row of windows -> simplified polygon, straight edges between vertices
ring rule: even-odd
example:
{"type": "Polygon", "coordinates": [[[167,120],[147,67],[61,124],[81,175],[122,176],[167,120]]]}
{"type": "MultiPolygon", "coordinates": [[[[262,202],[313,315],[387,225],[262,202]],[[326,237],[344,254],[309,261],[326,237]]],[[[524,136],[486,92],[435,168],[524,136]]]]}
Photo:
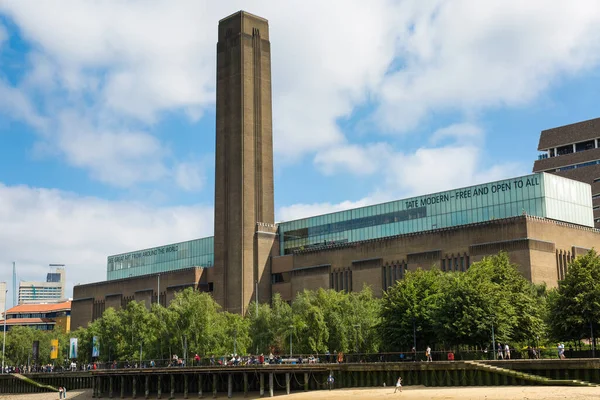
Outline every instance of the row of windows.
{"type": "Polygon", "coordinates": [[[556,169],[557,172],[570,170],[572,169],[581,168],[594,165],[600,164],[600,160],[594,160],[596,161],[592,161],[578,164],[561,167],[556,169]]]}
{"type": "Polygon", "coordinates": [[[446,258],[443,258],[440,263],[440,269],[443,271],[455,271],[466,272],[470,264],[469,256],[465,254],[464,256],[458,256],[446,258]]]}
{"type": "Polygon", "coordinates": [[[341,232],[373,226],[405,221],[415,219],[427,217],[427,211],[426,207],[420,207],[415,209],[399,211],[345,221],[320,225],[284,232],[283,233],[284,241],[304,238],[341,232]]]}
{"type": "Polygon", "coordinates": [[[344,270],[333,271],[330,275],[330,288],[337,291],[341,291],[352,292],[352,271],[348,269],[344,270]]]}
{"type": "Polygon", "coordinates": [[[212,267],[214,264],[214,254],[210,254],[206,255],[194,257],[167,262],[160,262],[148,265],[134,266],[128,263],[123,263],[122,268],[117,269],[107,272],[107,279],[111,280],[157,273],[188,268],[196,266],[206,268],[212,267]]]}
{"type": "Polygon", "coordinates": [[[570,154],[574,152],[578,152],[590,150],[596,148],[596,139],[592,139],[581,142],[575,143],[562,146],[556,148],[556,153],[554,148],[549,150],[550,157],[560,156],[563,155],[570,154]]]}
{"type": "Polygon", "coordinates": [[[120,261],[107,264],[109,272],[141,267],[150,266],[161,264],[166,264],[175,265],[178,261],[188,265],[197,265],[205,267],[209,267],[213,265],[214,259],[214,253],[199,255],[194,255],[190,256],[187,252],[182,252],[181,256],[170,260],[147,260],[143,258],[133,259],[125,261],[120,261]]]}
{"type": "MultiPolygon", "coordinates": [[[[421,207],[427,207],[427,215],[431,216],[445,213],[504,204],[541,197],[543,196],[543,175],[535,174],[514,179],[502,181],[466,188],[429,195],[406,199],[313,217],[293,221],[283,222],[279,225],[280,233],[289,234],[293,231],[346,221],[358,221],[363,218],[388,214],[393,218],[393,213],[415,209],[421,207]]],[[[298,232],[298,236],[302,236],[302,232],[298,232]]]]}
{"type": "MultiPolygon", "coordinates": [[[[400,280],[404,279],[408,270],[408,266],[406,262],[402,262],[398,264],[386,265],[382,266],[382,289],[386,290],[400,280]]],[[[344,291],[351,292],[353,289],[353,273],[350,268],[334,270],[330,274],[330,283],[329,287],[337,291],[344,291]]],[[[440,259],[441,270],[447,272],[453,271],[458,272],[466,272],[470,263],[469,256],[465,254],[440,259]]],[[[289,281],[289,276],[285,277],[283,273],[276,273],[271,275],[271,283],[275,284],[289,281]]]]}
{"type": "Polygon", "coordinates": [[[45,318],[46,316],[45,314],[39,313],[32,313],[30,314],[22,314],[12,315],[7,315],[7,319],[11,319],[14,318],[18,319],[25,318],[45,318]]]}
{"type": "Polygon", "coordinates": [[[281,243],[281,254],[289,254],[297,250],[307,250],[315,247],[325,247],[329,245],[347,242],[353,242],[430,230],[498,219],[525,214],[543,217],[545,214],[544,203],[542,198],[532,200],[520,201],[497,206],[480,208],[428,217],[407,221],[399,222],[342,232],[299,239],[290,239],[281,243]]]}
{"type": "Polygon", "coordinates": [[[407,263],[403,263],[399,265],[386,265],[382,267],[382,286],[383,290],[387,290],[387,289],[395,284],[399,280],[404,279],[406,273],[408,269],[407,263]]]}
{"type": "MultiPolygon", "coordinates": [[[[107,272],[110,277],[110,272],[124,269],[150,266],[163,263],[170,263],[182,260],[186,260],[187,265],[190,266],[195,264],[203,266],[212,266],[214,255],[214,237],[207,237],[160,247],[123,254],[108,257],[107,264],[107,272]]],[[[129,273],[124,274],[118,274],[127,276],[129,273]]]]}

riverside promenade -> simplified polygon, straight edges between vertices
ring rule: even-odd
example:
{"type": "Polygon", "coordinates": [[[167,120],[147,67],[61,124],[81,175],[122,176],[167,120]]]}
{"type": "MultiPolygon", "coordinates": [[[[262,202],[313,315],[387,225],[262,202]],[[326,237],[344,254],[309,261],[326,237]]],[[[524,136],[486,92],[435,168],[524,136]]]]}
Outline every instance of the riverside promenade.
{"type": "Polygon", "coordinates": [[[393,387],[398,377],[402,375],[404,386],[446,387],[477,386],[521,386],[528,385],[589,387],[600,385],[600,359],[589,359],[547,360],[466,361],[407,362],[320,364],[231,366],[209,367],[180,367],[133,369],[113,369],[78,372],[29,374],[24,376],[0,375],[0,394],[46,392],[63,385],[71,390],[91,389],[93,398],[159,398],[220,397],[238,394],[246,396],[251,392],[267,397],[273,396],[275,392],[291,393],[323,390],[328,388],[327,379],[330,374],[335,378],[334,388],[358,388],[393,387]]]}

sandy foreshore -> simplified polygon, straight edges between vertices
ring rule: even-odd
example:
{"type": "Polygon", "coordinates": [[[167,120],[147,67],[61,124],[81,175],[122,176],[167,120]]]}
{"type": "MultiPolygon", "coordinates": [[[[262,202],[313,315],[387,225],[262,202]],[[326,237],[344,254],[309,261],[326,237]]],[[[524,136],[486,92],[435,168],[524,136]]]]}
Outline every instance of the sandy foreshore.
{"type": "MultiPolygon", "coordinates": [[[[339,389],[331,391],[317,391],[292,393],[287,397],[284,392],[278,392],[275,397],[285,397],[291,400],[340,399],[354,399],[359,400],[363,399],[386,398],[417,399],[462,400],[481,399],[485,400],[496,399],[558,399],[581,400],[595,399],[600,400],[600,387],[550,387],[538,386],[475,387],[447,388],[427,388],[420,386],[411,386],[404,389],[402,393],[394,393],[394,388],[339,389]]],[[[1,400],[45,400],[58,399],[58,394],[48,393],[40,393],[36,394],[0,395],[1,400]]],[[[85,400],[92,399],[91,390],[79,391],[69,391],[67,398],[73,400],[85,400]]],[[[258,393],[250,393],[246,399],[259,399],[258,393]]],[[[244,398],[243,393],[236,393],[233,398],[239,399],[244,398]]],[[[217,398],[226,399],[227,393],[219,393],[217,398]]],[[[168,393],[163,393],[162,399],[168,399],[168,393]]],[[[207,393],[204,397],[210,399],[213,394],[207,393]]],[[[175,399],[183,399],[181,395],[176,395],[175,399]]],[[[189,398],[197,398],[190,394],[189,398]]],[[[113,398],[119,398],[117,393],[113,398]]],[[[150,398],[156,398],[155,394],[150,398]]]]}

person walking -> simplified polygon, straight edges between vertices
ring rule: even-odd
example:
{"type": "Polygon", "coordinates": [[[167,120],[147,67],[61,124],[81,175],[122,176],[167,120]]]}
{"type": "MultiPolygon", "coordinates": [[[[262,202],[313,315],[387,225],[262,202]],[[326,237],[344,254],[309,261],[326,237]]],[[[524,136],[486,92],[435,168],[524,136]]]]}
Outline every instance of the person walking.
{"type": "Polygon", "coordinates": [[[505,344],[504,349],[505,360],[506,358],[507,360],[511,358],[510,352],[510,348],[508,344],[505,344]]]}
{"type": "Polygon", "coordinates": [[[431,349],[429,346],[427,346],[426,351],[426,361],[428,362],[432,362],[431,349]]]}
{"type": "Polygon", "coordinates": [[[395,393],[399,390],[401,393],[402,391],[402,378],[400,377],[398,377],[398,379],[396,383],[396,387],[394,393],[395,393]]]}
{"type": "Polygon", "coordinates": [[[564,350],[564,344],[560,343],[558,345],[558,353],[559,359],[565,359],[564,350]]]}
{"type": "Polygon", "coordinates": [[[334,383],[334,379],[333,374],[330,374],[328,377],[327,381],[329,390],[331,391],[333,389],[334,383]]]}

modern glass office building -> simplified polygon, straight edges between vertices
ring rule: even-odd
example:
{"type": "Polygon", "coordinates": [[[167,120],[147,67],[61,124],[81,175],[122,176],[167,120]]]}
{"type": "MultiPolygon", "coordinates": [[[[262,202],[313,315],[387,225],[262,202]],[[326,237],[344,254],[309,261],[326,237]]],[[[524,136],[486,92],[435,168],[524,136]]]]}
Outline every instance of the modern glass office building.
{"type": "MultiPolygon", "coordinates": [[[[524,214],[558,220],[590,227],[594,226],[590,184],[580,182],[545,173],[537,173],[530,175],[395,201],[286,222],[278,223],[278,230],[280,247],[279,252],[282,256],[297,250],[325,247],[332,244],[353,242],[456,226],[518,216],[524,214]]],[[[197,266],[212,267],[214,262],[214,237],[208,237],[161,247],[108,257],[108,280],[123,278],[197,266]]]]}

